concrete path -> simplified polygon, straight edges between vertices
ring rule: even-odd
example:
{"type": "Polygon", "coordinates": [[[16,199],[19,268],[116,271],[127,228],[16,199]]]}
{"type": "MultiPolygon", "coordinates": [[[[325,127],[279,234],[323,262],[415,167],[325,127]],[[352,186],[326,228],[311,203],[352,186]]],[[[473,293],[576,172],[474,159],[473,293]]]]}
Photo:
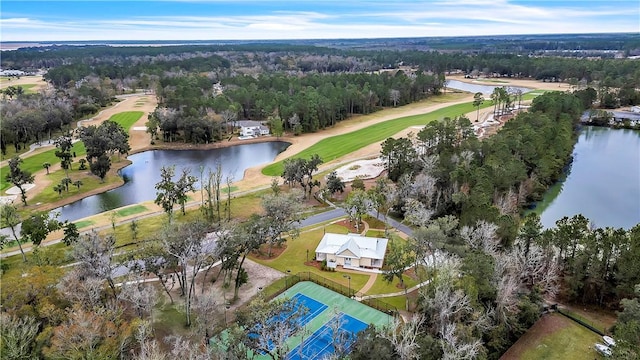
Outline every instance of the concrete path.
{"type": "Polygon", "coordinates": [[[361,289],[356,292],[359,293],[363,293],[363,294],[367,292],[372,288],[375,283],[377,279],[378,273],[370,275],[370,276],[367,282],[361,289]]]}
{"type": "MultiPolygon", "coordinates": [[[[369,300],[367,299],[383,298],[399,296],[401,296],[405,295],[405,291],[404,291],[399,292],[382,294],[377,294],[367,295],[360,297],[359,297],[354,298],[358,301],[369,300]]],[[[431,282],[428,280],[424,282],[416,285],[406,290],[407,294],[417,290],[422,287],[429,284],[431,282]]]]}

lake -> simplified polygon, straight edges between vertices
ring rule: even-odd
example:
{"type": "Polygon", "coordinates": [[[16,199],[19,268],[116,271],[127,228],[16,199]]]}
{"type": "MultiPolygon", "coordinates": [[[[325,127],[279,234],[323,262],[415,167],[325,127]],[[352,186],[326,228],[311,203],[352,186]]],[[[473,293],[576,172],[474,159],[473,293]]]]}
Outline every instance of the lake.
{"type": "MultiPolygon", "coordinates": [[[[229,175],[236,181],[242,179],[245,170],[252,167],[271,162],[278,154],[286,149],[290,144],[286,142],[263,142],[206,150],[153,150],[132,155],[127,158],[133,163],[122,169],[120,173],[126,183],[120,187],[92,196],[54,210],[60,213],[60,221],[68,220],[72,221],[116,208],[155,199],[156,195],[155,184],[160,181],[160,169],[164,166],[176,165],[174,180],[178,178],[184,168],[190,168],[193,176],[200,177],[200,167],[205,166],[205,177],[208,172],[207,168],[215,169],[218,163],[222,164],[222,169],[224,173],[223,180],[229,175]]],[[[199,181],[195,186],[199,188],[199,181]]]]}
{"type": "Polygon", "coordinates": [[[463,91],[474,93],[480,92],[484,95],[491,95],[495,88],[504,87],[510,92],[518,89],[525,93],[533,90],[534,89],[523,87],[507,86],[507,84],[501,85],[491,85],[472,83],[463,82],[458,80],[446,80],[447,88],[450,88],[463,91]]]}
{"type": "Polygon", "coordinates": [[[580,213],[589,219],[598,227],[611,227],[628,229],[640,223],[640,131],[587,126],[582,129],[573,153],[574,159],[565,180],[556,184],[548,190],[543,200],[538,204],[536,212],[541,213],[542,225],[546,228],[555,226],[555,222],[564,216],[570,217],[580,213]]]}

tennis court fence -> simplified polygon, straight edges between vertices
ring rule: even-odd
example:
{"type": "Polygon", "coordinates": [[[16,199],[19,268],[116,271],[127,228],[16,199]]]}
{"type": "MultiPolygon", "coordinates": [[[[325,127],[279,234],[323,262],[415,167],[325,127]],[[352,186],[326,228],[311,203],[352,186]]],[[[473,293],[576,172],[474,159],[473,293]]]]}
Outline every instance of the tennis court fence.
{"type": "MultiPolygon", "coordinates": [[[[324,287],[351,298],[355,297],[362,298],[365,294],[357,292],[347,286],[341,284],[311,272],[298,272],[300,273],[287,275],[283,287],[270,294],[268,300],[276,297],[297,283],[304,281],[310,281],[324,287]]],[[[398,315],[397,308],[379,299],[368,299],[360,301],[361,303],[393,316],[398,315]]]]}

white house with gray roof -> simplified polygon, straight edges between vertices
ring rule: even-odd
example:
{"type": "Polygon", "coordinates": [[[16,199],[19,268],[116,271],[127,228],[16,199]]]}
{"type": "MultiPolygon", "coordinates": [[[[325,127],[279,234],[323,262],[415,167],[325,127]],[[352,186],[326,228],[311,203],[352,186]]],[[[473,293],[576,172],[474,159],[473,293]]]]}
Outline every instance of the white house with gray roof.
{"type": "Polygon", "coordinates": [[[321,261],[326,260],[328,266],[333,267],[338,266],[357,268],[380,269],[383,265],[388,242],[388,239],[382,238],[367,237],[356,234],[344,234],[326,233],[323,237],[315,251],[316,253],[316,260],[321,261]]]}
{"type": "Polygon", "coordinates": [[[235,122],[235,126],[240,129],[240,136],[247,137],[255,137],[268,135],[270,134],[269,127],[258,121],[246,120],[240,120],[235,122]]]}

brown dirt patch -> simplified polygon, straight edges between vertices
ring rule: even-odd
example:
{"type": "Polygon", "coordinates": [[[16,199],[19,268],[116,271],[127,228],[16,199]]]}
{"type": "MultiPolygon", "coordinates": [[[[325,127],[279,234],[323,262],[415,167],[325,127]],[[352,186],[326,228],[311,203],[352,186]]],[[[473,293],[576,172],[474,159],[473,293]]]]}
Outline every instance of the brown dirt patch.
{"type": "MultiPolygon", "coordinates": [[[[241,306],[256,296],[260,288],[264,288],[276,280],[285,276],[282,272],[257,263],[249,259],[246,259],[243,266],[248,275],[248,282],[240,287],[238,294],[238,299],[233,300],[233,283],[226,287],[224,286],[222,277],[218,277],[220,268],[219,266],[210,270],[204,279],[205,272],[200,273],[196,279],[196,297],[201,294],[203,281],[207,289],[213,286],[216,303],[220,305],[220,315],[224,315],[224,304],[228,302],[230,307],[227,311],[227,315],[230,321],[233,316],[233,312],[241,306]]],[[[179,286],[176,284],[171,293],[176,303],[181,302],[179,286]]],[[[164,291],[160,290],[164,295],[164,291]]]]}
{"type": "Polygon", "coordinates": [[[418,275],[417,277],[416,271],[414,267],[412,267],[404,272],[404,274],[408,276],[414,280],[419,280],[418,275]]]}
{"type": "Polygon", "coordinates": [[[364,220],[362,223],[359,230],[355,228],[355,224],[350,221],[346,219],[333,223],[337,225],[343,226],[348,229],[349,233],[358,233],[362,231],[365,227],[364,220]]]}
{"type": "Polygon", "coordinates": [[[571,325],[571,320],[568,319],[559,314],[545,314],[499,359],[502,360],[518,360],[523,353],[549,335],[554,333],[571,325]]]}
{"type": "Polygon", "coordinates": [[[321,270],[321,262],[313,260],[314,261],[309,261],[304,263],[304,265],[316,268],[316,269],[321,270]]]}
{"type": "Polygon", "coordinates": [[[273,260],[278,258],[287,248],[286,244],[279,246],[271,246],[271,256],[268,256],[269,252],[269,244],[264,244],[256,251],[250,254],[251,259],[269,260],[273,260]]]}

